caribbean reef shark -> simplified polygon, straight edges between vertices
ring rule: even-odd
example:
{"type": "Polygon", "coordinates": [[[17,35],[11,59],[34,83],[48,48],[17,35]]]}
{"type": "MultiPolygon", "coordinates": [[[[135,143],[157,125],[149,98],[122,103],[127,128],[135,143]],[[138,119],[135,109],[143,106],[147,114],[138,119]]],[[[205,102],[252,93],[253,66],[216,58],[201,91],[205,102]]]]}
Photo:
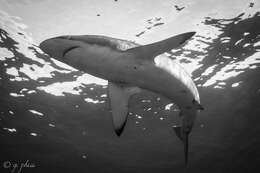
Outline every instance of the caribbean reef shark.
{"type": "Polygon", "coordinates": [[[165,40],[146,45],[141,45],[128,41],[104,36],[90,35],[70,35],[57,37],[45,40],[40,44],[40,48],[46,53],[52,57],[77,69],[97,77],[108,80],[108,96],[109,96],[114,128],[117,135],[120,136],[126,123],[128,114],[128,103],[131,96],[138,93],[143,90],[148,90],[163,96],[169,99],[173,102],[178,105],[182,119],[181,126],[177,126],[173,127],[177,135],[184,142],[185,162],[187,164],[188,156],[188,137],[192,129],[197,114],[203,109],[200,103],[199,93],[193,81],[187,72],[177,63],[169,57],[163,54],[164,53],[180,46],[187,40],[193,36],[196,32],[188,32],[169,38],[165,40]]]}

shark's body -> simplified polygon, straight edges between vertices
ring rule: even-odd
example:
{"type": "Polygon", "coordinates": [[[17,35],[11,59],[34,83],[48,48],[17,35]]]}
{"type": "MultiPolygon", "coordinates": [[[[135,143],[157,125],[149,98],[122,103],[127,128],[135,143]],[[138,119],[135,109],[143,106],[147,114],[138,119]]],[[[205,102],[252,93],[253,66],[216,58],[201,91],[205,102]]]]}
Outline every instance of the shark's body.
{"type": "Polygon", "coordinates": [[[187,161],[188,145],[188,135],[190,132],[197,114],[201,108],[199,94],[197,89],[194,83],[186,71],[177,63],[167,56],[162,54],[163,53],[177,47],[191,37],[195,33],[185,33],[153,44],[142,46],[128,41],[102,36],[65,36],[49,39],[41,43],[40,47],[45,52],[61,61],[70,65],[75,68],[95,76],[105,79],[109,81],[108,92],[111,105],[113,121],[116,133],[120,135],[123,129],[127,119],[128,109],[128,101],[130,96],[138,92],[143,89],[157,93],[169,99],[178,105],[183,118],[181,127],[175,127],[176,134],[182,139],[185,145],[185,155],[187,161]]]}

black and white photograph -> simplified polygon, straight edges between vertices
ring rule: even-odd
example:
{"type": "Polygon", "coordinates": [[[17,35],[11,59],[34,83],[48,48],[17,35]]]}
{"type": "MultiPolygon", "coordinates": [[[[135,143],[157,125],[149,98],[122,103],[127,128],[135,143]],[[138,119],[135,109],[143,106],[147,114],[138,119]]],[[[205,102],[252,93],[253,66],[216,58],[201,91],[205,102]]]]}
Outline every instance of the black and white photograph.
{"type": "Polygon", "coordinates": [[[72,0],[0,0],[0,173],[256,173],[260,172],[260,1],[252,0],[72,0]]]}

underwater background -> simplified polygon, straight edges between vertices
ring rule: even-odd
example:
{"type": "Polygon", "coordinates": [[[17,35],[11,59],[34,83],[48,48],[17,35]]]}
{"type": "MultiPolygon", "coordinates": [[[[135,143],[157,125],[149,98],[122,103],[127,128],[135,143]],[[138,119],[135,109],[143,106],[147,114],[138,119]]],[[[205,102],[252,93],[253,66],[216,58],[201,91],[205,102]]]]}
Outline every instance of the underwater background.
{"type": "Polygon", "coordinates": [[[145,172],[191,172],[220,173],[229,172],[244,173],[260,171],[260,25],[260,2],[247,0],[233,1],[208,1],[204,0],[194,1],[126,1],[121,0],[101,1],[38,1],[27,0],[15,1],[0,0],[0,172],[19,172],[19,168],[13,169],[14,164],[29,163],[32,167],[23,168],[20,172],[89,172],[93,173],[106,172],[134,173],[145,172]],[[202,105],[206,109],[198,116],[190,136],[189,163],[185,167],[182,142],[176,137],[172,127],[178,120],[179,109],[175,104],[155,93],[143,93],[136,95],[131,99],[127,124],[120,138],[114,133],[106,88],[107,81],[93,77],[63,64],[46,55],[39,49],[38,44],[45,39],[55,36],[67,34],[99,34],[133,41],[143,44],[155,42],[186,31],[197,31],[196,35],[183,46],[166,53],[171,58],[182,65],[191,75],[199,90],[202,105]]]}

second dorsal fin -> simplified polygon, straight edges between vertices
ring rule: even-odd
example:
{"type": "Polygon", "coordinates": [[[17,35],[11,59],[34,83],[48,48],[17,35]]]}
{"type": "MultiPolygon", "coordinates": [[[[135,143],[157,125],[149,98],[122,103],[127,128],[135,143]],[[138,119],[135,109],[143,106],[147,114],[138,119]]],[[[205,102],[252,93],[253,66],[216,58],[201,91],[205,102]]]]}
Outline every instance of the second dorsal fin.
{"type": "Polygon", "coordinates": [[[152,59],[158,55],[171,50],[178,47],[183,44],[186,40],[190,39],[195,33],[196,32],[189,32],[181,34],[180,34],[161,41],[150,44],[129,49],[125,52],[127,52],[135,54],[136,57],[138,57],[146,59],[152,59]]]}

